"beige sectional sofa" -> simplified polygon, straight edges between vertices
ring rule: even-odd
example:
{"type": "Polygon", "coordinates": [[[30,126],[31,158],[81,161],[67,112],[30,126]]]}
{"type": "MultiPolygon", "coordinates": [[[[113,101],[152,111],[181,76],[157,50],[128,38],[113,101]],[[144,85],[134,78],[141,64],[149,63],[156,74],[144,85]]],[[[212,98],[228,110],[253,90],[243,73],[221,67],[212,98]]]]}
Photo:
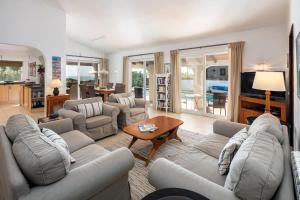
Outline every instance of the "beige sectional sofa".
{"type": "MultiPolygon", "coordinates": [[[[131,199],[129,183],[128,182],[128,174],[134,165],[134,159],[132,153],[126,148],[121,148],[111,152],[98,145],[89,137],[77,130],[73,129],[72,119],[65,119],[51,122],[40,125],[40,128],[48,128],[56,132],[65,140],[69,147],[70,154],[77,161],[71,165],[69,172],[61,179],[51,184],[37,185],[31,183],[20,167],[20,161],[15,158],[16,149],[13,145],[14,143],[13,138],[25,131],[36,131],[36,125],[27,117],[19,115],[13,117],[15,118],[9,127],[0,126],[0,199],[15,200],[63,200],[70,199],[74,200],[95,199],[103,199],[126,200],[131,199]]],[[[48,169],[49,163],[43,164],[44,170],[52,172],[58,169],[48,169]]],[[[46,159],[52,162],[49,156],[53,155],[53,147],[51,152],[45,152],[46,159]]],[[[25,159],[25,165],[31,165],[31,155],[25,159]]],[[[41,162],[45,162],[45,158],[39,158],[41,162]]],[[[36,170],[30,173],[38,173],[36,170]]],[[[38,178],[42,174],[36,174],[38,178]]],[[[43,177],[47,177],[46,173],[43,177]]]]}
{"type": "MultiPolygon", "coordinates": [[[[228,175],[220,175],[218,172],[218,155],[209,146],[201,151],[187,155],[185,162],[181,162],[179,165],[162,158],[158,159],[150,166],[149,181],[156,189],[169,188],[182,188],[194,191],[212,200],[264,199],[269,199],[284,200],[294,200],[293,180],[291,172],[290,157],[290,148],[287,129],[286,125],[279,128],[282,134],[281,143],[277,141],[276,134],[279,133],[276,127],[267,131],[262,131],[256,128],[257,133],[254,133],[245,140],[238,151],[233,158],[228,175]],[[243,167],[239,166],[244,159],[243,167]],[[280,183],[276,190],[276,183],[280,183]]],[[[212,148],[219,148],[219,153],[230,137],[245,127],[249,128],[247,125],[224,121],[217,120],[213,126],[214,134],[212,134],[210,141],[215,140],[216,145],[212,148]]],[[[265,129],[267,123],[257,123],[265,129]]]]}

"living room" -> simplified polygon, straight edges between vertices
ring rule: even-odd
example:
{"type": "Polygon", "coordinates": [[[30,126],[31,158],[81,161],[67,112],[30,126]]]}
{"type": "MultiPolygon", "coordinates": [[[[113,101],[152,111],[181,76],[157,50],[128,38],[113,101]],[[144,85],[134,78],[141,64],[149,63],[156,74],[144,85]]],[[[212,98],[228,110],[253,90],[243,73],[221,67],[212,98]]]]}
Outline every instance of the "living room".
{"type": "Polygon", "coordinates": [[[300,35],[299,0],[227,1],[190,0],[142,1],[136,0],[116,1],[94,0],[88,3],[82,0],[1,0],[0,7],[0,199],[183,199],[299,199],[299,151],[300,134],[299,130],[300,88],[300,35]]]}

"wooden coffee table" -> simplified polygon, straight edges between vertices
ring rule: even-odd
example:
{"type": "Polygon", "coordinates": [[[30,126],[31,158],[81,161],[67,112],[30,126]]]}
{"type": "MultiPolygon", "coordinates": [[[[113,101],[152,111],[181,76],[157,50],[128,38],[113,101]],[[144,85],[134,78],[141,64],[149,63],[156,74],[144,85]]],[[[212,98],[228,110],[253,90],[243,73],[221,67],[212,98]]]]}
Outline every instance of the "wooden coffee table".
{"type": "Polygon", "coordinates": [[[135,157],[145,161],[145,166],[147,166],[157,150],[158,150],[161,145],[168,141],[172,139],[176,139],[180,141],[181,141],[177,134],[178,127],[184,122],[181,120],[165,116],[160,116],[141,121],[137,123],[132,124],[125,127],[123,129],[124,132],[134,137],[128,147],[130,149],[133,144],[139,139],[144,140],[148,140],[152,142],[153,146],[150,152],[147,157],[148,158],[145,158],[133,152],[133,153],[135,157]],[[152,132],[140,132],[138,126],[140,124],[155,124],[158,128],[156,131],[152,132]]]}

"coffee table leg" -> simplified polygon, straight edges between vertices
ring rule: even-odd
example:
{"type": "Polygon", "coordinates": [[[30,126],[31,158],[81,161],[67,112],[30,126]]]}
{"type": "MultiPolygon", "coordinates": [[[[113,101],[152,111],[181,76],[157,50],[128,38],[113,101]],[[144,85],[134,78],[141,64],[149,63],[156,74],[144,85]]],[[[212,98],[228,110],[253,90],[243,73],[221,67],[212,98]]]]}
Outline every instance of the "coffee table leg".
{"type": "Polygon", "coordinates": [[[172,129],[172,133],[167,137],[167,141],[173,139],[175,139],[181,142],[183,141],[178,137],[177,133],[178,129],[178,127],[176,128],[173,130],[172,129]]]}
{"type": "Polygon", "coordinates": [[[132,146],[137,140],[137,138],[135,137],[133,137],[128,147],[129,150],[132,146]]]}
{"type": "Polygon", "coordinates": [[[147,157],[146,161],[145,166],[149,166],[148,165],[154,155],[161,145],[165,143],[167,141],[164,139],[160,140],[155,139],[151,140],[151,141],[153,145],[153,146],[150,152],[147,157]]]}

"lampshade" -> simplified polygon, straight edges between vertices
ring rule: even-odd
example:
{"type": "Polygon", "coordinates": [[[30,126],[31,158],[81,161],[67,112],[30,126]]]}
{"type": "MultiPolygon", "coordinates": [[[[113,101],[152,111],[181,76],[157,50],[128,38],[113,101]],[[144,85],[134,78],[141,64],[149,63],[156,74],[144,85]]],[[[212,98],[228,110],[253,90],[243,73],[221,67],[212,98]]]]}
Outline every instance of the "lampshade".
{"type": "Polygon", "coordinates": [[[49,86],[49,87],[54,88],[59,88],[61,85],[61,81],[59,79],[55,79],[53,80],[52,80],[49,86]]]}
{"type": "Polygon", "coordinates": [[[276,91],[285,91],[285,86],[283,72],[275,72],[261,71],[257,71],[254,78],[253,87],[255,89],[263,90],[276,91]]]}

